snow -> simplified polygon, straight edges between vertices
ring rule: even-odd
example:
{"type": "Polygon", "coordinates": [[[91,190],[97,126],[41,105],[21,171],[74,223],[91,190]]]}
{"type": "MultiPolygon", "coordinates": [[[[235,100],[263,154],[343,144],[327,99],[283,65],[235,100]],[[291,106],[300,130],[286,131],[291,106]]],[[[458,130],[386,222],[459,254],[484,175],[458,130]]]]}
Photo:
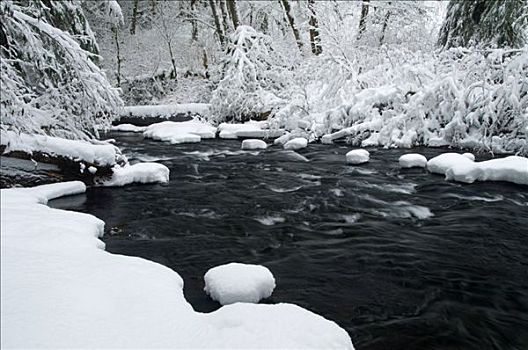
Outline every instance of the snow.
{"type": "Polygon", "coordinates": [[[21,151],[29,153],[40,152],[56,156],[60,156],[103,166],[110,166],[116,164],[116,160],[120,155],[118,150],[114,145],[108,144],[93,144],[89,142],[80,140],[70,140],[61,138],[41,135],[18,134],[13,131],[8,131],[0,130],[0,143],[6,146],[4,153],[8,153],[14,151],[21,151]]]}
{"type": "Polygon", "coordinates": [[[219,137],[224,139],[251,138],[274,138],[279,137],[283,135],[285,131],[282,129],[278,129],[270,130],[269,127],[268,122],[264,121],[249,121],[245,123],[221,123],[218,127],[219,137]]]}
{"type": "Polygon", "coordinates": [[[470,153],[463,153],[462,156],[463,156],[471,160],[471,161],[475,161],[475,157],[474,154],[470,153]]]}
{"type": "Polygon", "coordinates": [[[139,258],[111,254],[104,251],[104,243],[98,239],[104,233],[104,222],[91,215],[49,208],[43,204],[49,200],[64,195],[82,193],[86,186],[80,182],[70,182],[25,189],[1,189],[1,272],[0,295],[2,308],[0,327],[2,348],[166,348],[328,348],[354,349],[348,334],[334,323],[300,307],[288,304],[267,305],[239,303],[223,307],[212,313],[196,313],[184,297],[182,278],[174,271],[159,264],[139,258]]]}
{"type": "Polygon", "coordinates": [[[357,149],[349,151],[346,155],[346,162],[349,164],[360,164],[368,162],[369,160],[370,155],[368,151],[363,149],[357,149]]]}
{"type": "Polygon", "coordinates": [[[427,158],[424,156],[420,154],[414,153],[410,153],[412,154],[408,154],[402,155],[399,159],[399,163],[401,168],[407,168],[418,167],[425,168],[427,165],[427,158]]]}
{"type": "Polygon", "coordinates": [[[180,122],[167,121],[153,124],[147,127],[143,133],[144,137],[169,142],[173,144],[184,143],[192,143],[199,142],[204,138],[215,138],[217,129],[210,124],[196,119],[188,121],[180,122]]]}
{"type": "Polygon", "coordinates": [[[164,117],[168,118],[174,115],[180,115],[185,114],[205,116],[209,114],[210,105],[205,103],[190,103],[186,104],[179,104],[157,105],[131,106],[124,106],[120,112],[120,117],[164,117]]]}
{"type": "Polygon", "coordinates": [[[144,163],[139,163],[132,165],[119,166],[117,165],[113,167],[113,173],[111,178],[102,182],[101,186],[122,186],[133,183],[168,183],[170,170],[165,165],[152,162],[146,162],[144,163]]]}
{"type": "Polygon", "coordinates": [[[444,153],[431,159],[427,163],[427,168],[430,172],[445,175],[448,169],[456,165],[471,164],[474,162],[466,156],[456,153],[444,153]]]}
{"type": "Polygon", "coordinates": [[[238,302],[257,303],[262,299],[270,297],[275,287],[275,280],[273,275],[268,268],[260,265],[254,265],[238,263],[231,263],[219,266],[209,269],[204,277],[205,285],[204,289],[209,296],[223,305],[233,304],[238,302]]]}
{"type": "Polygon", "coordinates": [[[244,150],[267,149],[267,145],[264,141],[256,139],[248,139],[242,141],[241,148],[244,150]]]}
{"type": "Polygon", "coordinates": [[[493,159],[487,161],[477,162],[469,162],[457,163],[450,167],[446,172],[446,179],[468,183],[472,183],[476,181],[505,181],[524,185],[528,185],[528,158],[517,156],[510,156],[505,158],[493,159]]]}
{"type": "Polygon", "coordinates": [[[304,148],[306,148],[308,144],[308,140],[306,138],[298,137],[299,138],[294,138],[290,140],[284,144],[284,149],[289,150],[296,150],[304,148]]]}
{"type": "Polygon", "coordinates": [[[145,127],[138,126],[131,124],[118,124],[120,125],[112,126],[111,129],[112,131],[125,132],[132,132],[137,133],[142,132],[147,128],[145,127]]]}

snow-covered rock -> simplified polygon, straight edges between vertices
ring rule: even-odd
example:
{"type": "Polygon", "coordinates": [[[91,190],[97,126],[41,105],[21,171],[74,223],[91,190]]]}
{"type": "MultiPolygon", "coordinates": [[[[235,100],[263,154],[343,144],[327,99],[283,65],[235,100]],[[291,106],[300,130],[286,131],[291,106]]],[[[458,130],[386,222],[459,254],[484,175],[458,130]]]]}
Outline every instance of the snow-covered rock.
{"type": "Polygon", "coordinates": [[[306,148],[308,144],[308,140],[306,138],[298,137],[290,140],[283,145],[284,149],[289,150],[296,150],[304,148],[306,148]]]}
{"type": "Polygon", "coordinates": [[[243,140],[241,145],[241,149],[246,150],[266,149],[268,145],[264,141],[256,139],[246,139],[248,140],[243,140]]]}
{"type": "Polygon", "coordinates": [[[14,151],[21,151],[31,154],[34,152],[40,152],[56,156],[60,156],[75,160],[82,161],[103,166],[110,166],[114,165],[120,156],[119,151],[114,145],[108,144],[94,144],[86,141],[76,140],[70,140],[61,138],[41,135],[18,134],[13,131],[0,130],[0,144],[6,146],[4,153],[8,153],[14,151]]]}
{"type": "Polygon", "coordinates": [[[456,165],[471,164],[474,162],[469,158],[461,154],[455,153],[444,153],[431,159],[427,163],[427,168],[430,172],[445,175],[448,169],[456,165]]]}
{"type": "Polygon", "coordinates": [[[183,122],[177,122],[167,121],[153,124],[147,127],[143,133],[144,137],[169,142],[174,144],[181,143],[188,143],[199,142],[204,138],[215,138],[217,129],[210,124],[196,119],[183,122]]]}
{"type": "Polygon", "coordinates": [[[414,153],[410,154],[408,154],[402,155],[399,159],[399,163],[401,168],[407,168],[418,167],[425,168],[427,165],[427,158],[424,156],[420,154],[414,153]]]}
{"type": "Polygon", "coordinates": [[[209,296],[223,305],[233,304],[238,302],[257,303],[264,298],[270,297],[275,287],[275,279],[269,269],[263,266],[238,263],[229,263],[229,264],[218,266],[208,270],[204,277],[205,285],[204,289],[209,296]]]}
{"type": "Polygon", "coordinates": [[[349,151],[346,155],[346,162],[349,164],[361,164],[365,163],[369,161],[370,155],[368,151],[363,149],[357,149],[349,151]]]}
{"type": "Polygon", "coordinates": [[[48,200],[64,195],[82,193],[86,187],[82,182],[70,182],[29,188],[2,189],[0,194],[1,204],[1,274],[0,295],[2,308],[0,327],[2,348],[151,348],[325,348],[354,349],[347,332],[332,322],[307,310],[291,304],[266,305],[241,303],[225,306],[212,313],[196,313],[183,296],[183,280],[176,272],[159,264],[135,257],[110,254],[104,251],[105,244],[98,238],[104,234],[104,222],[91,215],[49,208],[45,204],[48,200]]]}
{"type": "Polygon", "coordinates": [[[446,172],[446,179],[469,183],[476,181],[505,181],[519,184],[528,185],[528,158],[516,156],[510,156],[508,157],[479,162],[469,162],[453,164],[446,172]]]}
{"type": "Polygon", "coordinates": [[[114,131],[123,132],[132,132],[137,133],[142,132],[147,128],[143,126],[138,126],[131,124],[119,124],[115,126],[112,126],[110,130],[114,131]]]}
{"type": "Polygon", "coordinates": [[[133,183],[168,183],[170,171],[165,165],[152,162],[146,162],[144,163],[138,163],[133,165],[117,166],[112,167],[113,173],[111,178],[101,183],[102,186],[124,186],[133,183]]]}
{"type": "Polygon", "coordinates": [[[471,161],[475,161],[475,157],[473,153],[463,153],[462,156],[463,156],[471,160],[471,161]]]}
{"type": "Polygon", "coordinates": [[[269,129],[268,122],[264,121],[249,121],[245,123],[221,123],[218,127],[219,137],[225,139],[248,138],[274,138],[279,137],[283,135],[285,131],[282,129],[269,129]]]}
{"type": "Polygon", "coordinates": [[[238,138],[237,133],[245,131],[258,131],[262,130],[265,126],[265,122],[249,121],[245,123],[221,123],[218,127],[219,137],[225,139],[234,139],[238,138]]]}

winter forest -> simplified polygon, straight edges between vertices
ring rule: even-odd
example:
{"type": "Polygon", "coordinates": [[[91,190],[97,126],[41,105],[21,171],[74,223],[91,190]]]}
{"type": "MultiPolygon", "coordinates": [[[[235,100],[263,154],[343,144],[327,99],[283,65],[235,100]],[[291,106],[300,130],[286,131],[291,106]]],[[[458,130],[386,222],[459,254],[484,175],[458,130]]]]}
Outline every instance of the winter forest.
{"type": "Polygon", "coordinates": [[[1,318],[1,348],[135,348],[426,349],[528,349],[528,343],[528,89],[528,2],[524,0],[451,0],[447,1],[367,0],[0,0],[1,318]]]}

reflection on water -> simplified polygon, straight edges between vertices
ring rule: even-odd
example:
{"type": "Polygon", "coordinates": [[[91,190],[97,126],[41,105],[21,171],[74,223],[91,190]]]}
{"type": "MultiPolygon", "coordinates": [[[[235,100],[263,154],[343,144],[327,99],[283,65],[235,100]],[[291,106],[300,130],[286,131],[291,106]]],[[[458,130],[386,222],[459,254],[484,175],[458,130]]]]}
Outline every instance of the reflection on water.
{"type": "MultiPolygon", "coordinates": [[[[289,302],[298,304],[335,321],[349,331],[357,349],[528,349],[528,188],[504,183],[484,183],[469,185],[445,182],[443,177],[428,174],[422,169],[398,170],[398,158],[406,150],[371,150],[371,162],[358,167],[347,166],[344,160],[348,147],[313,145],[298,152],[286,152],[275,146],[260,152],[241,152],[237,141],[208,140],[200,144],[170,145],[143,139],[137,135],[112,134],[132,161],[158,159],[172,170],[170,184],[89,189],[83,202],[72,197],[53,201],[51,205],[88,212],[105,220],[107,233],[105,240],[109,252],[145,257],[175,269],[185,279],[185,295],[197,310],[207,312],[220,307],[203,293],[203,274],[211,267],[233,261],[262,264],[270,268],[278,280],[271,302],[289,302]]],[[[429,158],[442,151],[426,149],[421,151],[429,158]]]]}

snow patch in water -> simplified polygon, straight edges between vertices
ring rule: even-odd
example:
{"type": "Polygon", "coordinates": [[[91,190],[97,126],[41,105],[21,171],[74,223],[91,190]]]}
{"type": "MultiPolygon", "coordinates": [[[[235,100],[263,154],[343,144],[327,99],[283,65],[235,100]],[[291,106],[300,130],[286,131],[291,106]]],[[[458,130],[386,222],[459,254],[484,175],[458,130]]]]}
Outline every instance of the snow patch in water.
{"type": "Polygon", "coordinates": [[[262,299],[270,297],[275,287],[275,278],[269,269],[261,265],[254,265],[238,263],[229,263],[229,264],[217,266],[208,270],[204,277],[205,285],[204,289],[211,298],[223,305],[238,303],[257,303],[262,299]]]}
{"type": "Polygon", "coordinates": [[[285,222],[285,218],[280,216],[263,216],[265,217],[261,217],[255,218],[255,220],[262,224],[267,226],[271,226],[276,224],[285,222]]]}

